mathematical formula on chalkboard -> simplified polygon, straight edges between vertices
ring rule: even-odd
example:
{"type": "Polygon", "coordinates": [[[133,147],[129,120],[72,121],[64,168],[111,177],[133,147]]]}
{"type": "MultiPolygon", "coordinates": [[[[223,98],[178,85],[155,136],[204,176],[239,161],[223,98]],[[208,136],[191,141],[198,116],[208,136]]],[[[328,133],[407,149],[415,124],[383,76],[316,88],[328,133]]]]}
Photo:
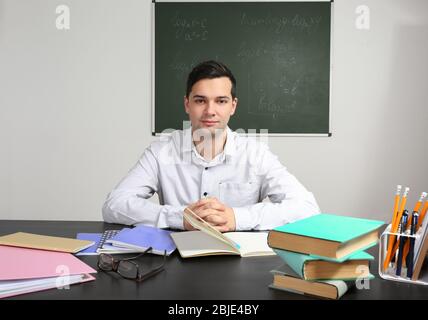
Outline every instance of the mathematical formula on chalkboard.
{"type": "Polygon", "coordinates": [[[167,128],[181,129],[181,122],[188,119],[181,105],[187,76],[191,69],[203,60],[220,60],[230,67],[237,80],[238,111],[228,124],[235,129],[248,129],[265,130],[273,134],[319,134],[324,135],[330,133],[330,96],[331,16],[332,4],[328,2],[312,2],[300,3],[292,2],[224,3],[173,3],[155,3],[155,49],[153,54],[155,58],[153,121],[153,131],[158,133],[167,128]],[[166,119],[162,114],[174,115],[166,119]],[[168,95],[164,92],[163,88],[168,88],[168,95]]]}

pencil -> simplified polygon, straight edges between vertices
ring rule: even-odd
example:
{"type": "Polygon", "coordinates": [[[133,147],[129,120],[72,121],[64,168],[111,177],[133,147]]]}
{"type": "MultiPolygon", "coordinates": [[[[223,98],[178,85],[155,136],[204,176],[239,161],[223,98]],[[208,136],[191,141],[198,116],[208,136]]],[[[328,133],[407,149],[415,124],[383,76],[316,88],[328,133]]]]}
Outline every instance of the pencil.
{"type": "Polygon", "coordinates": [[[426,192],[422,192],[420,197],[417,203],[416,203],[413,211],[418,211],[418,213],[421,206],[424,199],[426,198],[427,194],[426,192]]]}
{"type": "Polygon", "coordinates": [[[418,222],[416,230],[417,231],[420,226],[421,225],[426,214],[428,209],[428,200],[426,200],[422,210],[421,209],[421,213],[420,213],[418,222]]]}
{"type": "Polygon", "coordinates": [[[395,225],[395,222],[398,215],[398,208],[400,200],[401,192],[402,185],[397,185],[397,188],[395,196],[393,211],[393,214],[391,224],[394,225],[395,225]]]}
{"type": "MultiPolygon", "coordinates": [[[[391,223],[391,232],[393,232],[395,224],[396,226],[396,221],[398,213],[398,208],[400,200],[402,186],[401,185],[397,185],[397,187],[394,202],[392,218],[391,223]]],[[[394,235],[389,235],[388,244],[388,249],[387,253],[391,254],[390,253],[392,249],[392,245],[394,241],[395,237],[394,235]]],[[[386,270],[390,259],[391,258],[388,254],[387,255],[384,262],[384,270],[386,270]]]]}

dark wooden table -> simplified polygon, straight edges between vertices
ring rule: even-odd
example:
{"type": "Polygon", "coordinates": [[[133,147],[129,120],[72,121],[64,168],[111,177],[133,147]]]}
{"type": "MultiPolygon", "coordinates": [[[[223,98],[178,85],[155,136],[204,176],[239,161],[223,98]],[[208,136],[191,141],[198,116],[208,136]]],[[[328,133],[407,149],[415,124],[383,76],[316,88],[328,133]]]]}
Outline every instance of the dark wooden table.
{"type": "MultiPolygon", "coordinates": [[[[186,259],[182,259],[177,251],[167,258],[166,270],[141,283],[124,279],[113,273],[97,272],[95,281],[71,286],[69,290],[60,290],[54,289],[17,296],[10,298],[14,300],[25,299],[58,299],[75,300],[80,299],[99,300],[103,299],[158,300],[287,300],[314,299],[310,297],[271,289],[267,287],[272,281],[272,275],[268,272],[282,263],[279,257],[264,257],[242,258],[235,256],[216,256],[186,259]]],[[[343,296],[341,300],[415,299],[428,299],[428,286],[415,285],[384,280],[379,277],[377,264],[378,248],[373,246],[368,252],[375,256],[376,260],[371,264],[371,272],[377,277],[369,282],[369,289],[358,289],[354,287],[343,296]]],[[[80,232],[101,232],[106,229],[116,229],[124,226],[108,224],[100,222],[56,221],[22,221],[0,220],[0,236],[20,231],[46,235],[74,237],[80,232]]],[[[149,255],[137,261],[147,268],[160,262],[161,256],[149,255]]],[[[80,256],[81,260],[96,269],[97,256],[80,256]]]]}

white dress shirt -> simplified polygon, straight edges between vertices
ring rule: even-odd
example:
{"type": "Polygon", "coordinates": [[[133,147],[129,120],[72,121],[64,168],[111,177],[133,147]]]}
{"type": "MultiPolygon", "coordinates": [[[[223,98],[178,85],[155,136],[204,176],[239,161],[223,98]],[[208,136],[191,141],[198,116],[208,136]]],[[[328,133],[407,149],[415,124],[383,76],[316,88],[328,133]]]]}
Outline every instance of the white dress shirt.
{"type": "Polygon", "coordinates": [[[206,197],[215,197],[234,210],[237,230],[266,230],[319,213],[319,208],[313,195],[283,166],[275,155],[271,153],[266,144],[253,139],[241,136],[227,128],[227,138],[223,152],[210,161],[206,161],[197,151],[192,141],[191,128],[175,131],[168,137],[163,136],[160,140],[152,143],[144,152],[142,156],[136,164],[108,196],[103,207],[103,217],[106,222],[131,225],[140,223],[161,228],[183,229],[183,211],[188,205],[206,197]],[[148,200],[156,191],[160,204],[156,204],[148,200]],[[270,202],[260,202],[268,196],[270,202]]]}

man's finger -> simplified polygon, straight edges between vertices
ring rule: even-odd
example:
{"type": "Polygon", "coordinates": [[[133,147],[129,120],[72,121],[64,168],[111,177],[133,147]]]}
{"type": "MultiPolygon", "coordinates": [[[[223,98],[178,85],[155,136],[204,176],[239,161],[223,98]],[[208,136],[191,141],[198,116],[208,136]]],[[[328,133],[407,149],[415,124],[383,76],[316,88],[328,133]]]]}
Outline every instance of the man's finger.
{"type": "Polygon", "coordinates": [[[204,220],[209,223],[216,226],[225,224],[226,222],[227,224],[227,219],[218,215],[212,214],[214,215],[211,215],[207,216],[204,220]]]}
{"type": "Polygon", "coordinates": [[[201,206],[207,204],[207,203],[216,202],[215,198],[209,197],[201,199],[198,201],[197,201],[195,205],[198,207],[199,206],[201,206]]]}
{"type": "Polygon", "coordinates": [[[198,202],[194,202],[196,203],[192,203],[188,205],[188,208],[193,211],[198,207],[198,202]]]}
{"type": "Polygon", "coordinates": [[[221,204],[217,202],[209,202],[199,207],[198,209],[202,211],[204,210],[211,209],[222,211],[226,210],[225,209],[224,205],[221,204]]]}
{"type": "Polygon", "coordinates": [[[188,205],[188,208],[193,211],[195,211],[202,206],[208,204],[206,203],[210,203],[211,202],[206,200],[206,199],[202,199],[194,203],[188,205]]]}
{"type": "Polygon", "coordinates": [[[207,209],[205,210],[197,210],[197,212],[196,212],[199,217],[205,220],[209,215],[218,215],[222,212],[214,209],[207,209]]]}

